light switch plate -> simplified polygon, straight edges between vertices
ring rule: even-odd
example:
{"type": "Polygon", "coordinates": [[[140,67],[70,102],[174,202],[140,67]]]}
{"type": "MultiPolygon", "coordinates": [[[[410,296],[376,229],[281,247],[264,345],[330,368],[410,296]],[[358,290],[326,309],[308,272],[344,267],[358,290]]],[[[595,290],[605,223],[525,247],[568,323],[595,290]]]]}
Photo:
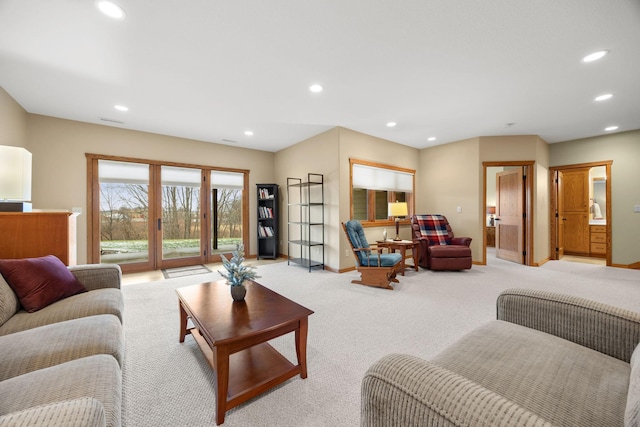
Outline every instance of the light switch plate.
{"type": "Polygon", "coordinates": [[[461,213],[462,212],[462,208],[463,207],[459,206],[457,208],[457,213],[461,213]]]}
{"type": "Polygon", "coordinates": [[[634,205],[634,213],[640,213],[640,205],[634,205]]]}

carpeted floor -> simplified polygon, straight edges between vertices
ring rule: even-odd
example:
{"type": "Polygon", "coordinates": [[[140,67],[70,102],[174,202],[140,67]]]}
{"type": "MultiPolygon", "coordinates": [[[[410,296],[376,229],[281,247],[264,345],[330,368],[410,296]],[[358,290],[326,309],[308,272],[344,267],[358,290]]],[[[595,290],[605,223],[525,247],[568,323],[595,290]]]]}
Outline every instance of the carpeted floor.
{"type": "MultiPolygon", "coordinates": [[[[474,266],[470,271],[456,272],[407,271],[393,291],[365,287],[349,283],[358,273],[337,274],[324,271],[313,272],[281,262],[258,266],[259,282],[316,312],[309,319],[308,356],[308,379],[296,378],[226,413],[224,426],[359,426],[360,382],[367,368],[383,355],[394,352],[413,354],[425,358],[431,357],[465,333],[495,317],[495,300],[500,291],[514,287],[536,288],[582,296],[640,312],[640,271],[558,261],[550,262],[538,268],[526,267],[489,257],[488,266],[474,266]]],[[[126,427],[191,426],[213,426],[215,414],[213,373],[191,336],[182,345],[178,341],[178,305],[175,288],[218,279],[216,272],[124,287],[126,352],[124,371],[123,421],[126,427]]],[[[293,334],[272,340],[271,344],[291,360],[295,361],[293,334]]]]}

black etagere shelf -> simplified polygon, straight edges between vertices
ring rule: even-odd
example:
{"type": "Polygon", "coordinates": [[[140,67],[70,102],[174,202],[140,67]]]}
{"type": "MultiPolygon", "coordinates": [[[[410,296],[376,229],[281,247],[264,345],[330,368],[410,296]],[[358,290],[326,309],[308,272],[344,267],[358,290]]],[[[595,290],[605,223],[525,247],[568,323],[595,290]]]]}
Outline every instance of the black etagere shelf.
{"type": "Polygon", "coordinates": [[[306,182],[301,178],[287,178],[287,201],[288,263],[299,265],[309,269],[316,268],[324,269],[325,262],[324,249],[325,220],[324,215],[324,179],[322,174],[308,173],[306,182]]]}

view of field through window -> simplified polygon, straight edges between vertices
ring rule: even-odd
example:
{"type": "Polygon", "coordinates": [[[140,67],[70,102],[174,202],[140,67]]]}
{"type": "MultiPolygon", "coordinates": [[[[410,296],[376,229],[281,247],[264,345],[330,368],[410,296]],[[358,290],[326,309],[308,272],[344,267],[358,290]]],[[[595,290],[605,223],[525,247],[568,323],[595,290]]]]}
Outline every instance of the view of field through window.
{"type": "MultiPolygon", "coordinates": [[[[162,259],[200,256],[203,227],[201,221],[201,169],[162,167],[162,184],[156,197],[160,197],[162,209],[161,220],[150,218],[149,192],[154,190],[149,185],[149,165],[123,162],[100,161],[100,247],[101,263],[122,263],[148,262],[150,254],[150,220],[154,230],[160,228],[162,259]]],[[[212,220],[210,246],[213,253],[230,252],[242,241],[242,187],[212,183],[211,200],[213,215],[208,216],[212,220]]]]}

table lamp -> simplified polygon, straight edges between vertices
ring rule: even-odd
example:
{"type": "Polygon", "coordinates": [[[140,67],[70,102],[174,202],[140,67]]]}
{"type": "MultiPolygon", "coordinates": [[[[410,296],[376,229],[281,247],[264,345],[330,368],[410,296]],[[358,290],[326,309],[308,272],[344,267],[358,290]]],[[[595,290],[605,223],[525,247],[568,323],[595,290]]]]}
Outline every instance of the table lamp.
{"type": "Polygon", "coordinates": [[[31,171],[32,157],[31,153],[22,147],[6,146],[0,146],[0,212],[16,212],[31,211],[31,171]]]}
{"type": "Polygon", "coordinates": [[[496,212],[496,207],[494,206],[487,206],[487,208],[486,213],[491,216],[490,217],[489,225],[492,226],[496,225],[495,224],[495,221],[494,216],[496,212]]]}
{"type": "Polygon", "coordinates": [[[398,202],[390,202],[388,205],[388,216],[396,217],[395,218],[396,237],[394,239],[395,242],[401,240],[399,236],[399,225],[400,217],[404,217],[404,216],[408,215],[408,207],[406,202],[398,202]]]}

